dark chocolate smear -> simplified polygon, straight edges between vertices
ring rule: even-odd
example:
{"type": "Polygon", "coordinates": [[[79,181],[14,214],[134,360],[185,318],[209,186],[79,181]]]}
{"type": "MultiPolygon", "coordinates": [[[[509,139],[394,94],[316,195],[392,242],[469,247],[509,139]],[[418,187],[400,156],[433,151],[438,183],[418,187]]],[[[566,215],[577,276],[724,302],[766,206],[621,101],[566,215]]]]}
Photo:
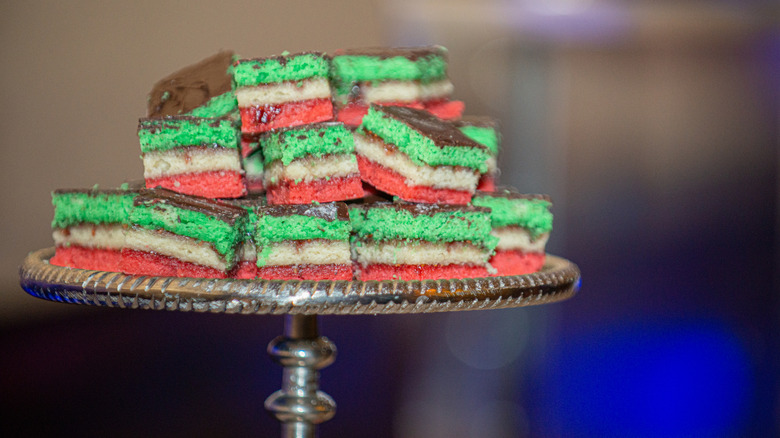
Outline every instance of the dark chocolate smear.
{"type": "Polygon", "coordinates": [[[372,47],[345,49],[338,50],[334,52],[333,57],[344,56],[364,56],[377,57],[381,59],[386,59],[396,57],[402,57],[414,61],[423,58],[437,56],[441,56],[446,57],[447,53],[446,49],[441,46],[424,46],[422,47],[372,47]]]}
{"type": "Polygon", "coordinates": [[[370,106],[375,110],[401,122],[423,135],[433,140],[434,144],[440,147],[451,146],[476,148],[489,151],[487,147],[469,138],[451,123],[443,120],[426,111],[407,107],[397,106],[385,106],[373,104],[370,106]]]}
{"type": "Polygon", "coordinates": [[[332,202],[334,203],[311,204],[269,205],[261,208],[259,212],[270,216],[279,217],[298,215],[319,218],[328,221],[342,220],[343,221],[349,220],[348,209],[346,204],[342,202],[332,202]]]}
{"type": "Polygon", "coordinates": [[[146,206],[150,207],[159,204],[167,204],[177,208],[185,209],[205,214],[232,225],[242,216],[247,213],[243,208],[212,199],[182,194],[160,187],[152,189],[148,189],[140,191],[139,195],[134,198],[134,206],[146,206]]]}
{"type": "Polygon", "coordinates": [[[148,117],[160,117],[185,113],[203,105],[212,98],[223,94],[232,90],[232,78],[228,71],[234,56],[234,52],[226,50],[218,53],[173,73],[157,82],[150,93],[148,98],[147,111],[148,117]]]}
{"type": "Polygon", "coordinates": [[[507,187],[497,187],[495,192],[483,191],[476,191],[473,197],[475,198],[480,197],[490,197],[512,199],[524,199],[533,200],[537,199],[551,202],[550,196],[545,194],[528,194],[520,193],[515,189],[507,187]]]}
{"type": "Polygon", "coordinates": [[[498,129],[499,128],[499,124],[498,120],[492,117],[488,116],[482,116],[468,115],[464,116],[459,120],[451,122],[458,128],[462,127],[473,126],[478,127],[498,129]]]}
{"type": "Polygon", "coordinates": [[[365,210],[379,208],[388,208],[408,212],[414,216],[425,215],[431,216],[438,213],[473,212],[477,212],[490,213],[491,209],[484,207],[479,207],[471,205],[434,204],[420,203],[414,203],[401,201],[391,202],[383,202],[375,202],[363,204],[355,204],[352,208],[360,208],[365,210]]]}

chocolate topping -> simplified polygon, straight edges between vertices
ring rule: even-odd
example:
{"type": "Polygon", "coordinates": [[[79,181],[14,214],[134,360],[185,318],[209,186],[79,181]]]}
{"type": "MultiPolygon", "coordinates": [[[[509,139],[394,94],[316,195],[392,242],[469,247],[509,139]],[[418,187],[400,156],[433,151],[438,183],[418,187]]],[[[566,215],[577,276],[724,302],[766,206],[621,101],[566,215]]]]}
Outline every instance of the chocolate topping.
{"type": "Polygon", "coordinates": [[[221,51],[197,63],[184,68],[162,79],[155,84],[148,97],[148,117],[160,117],[185,113],[203,105],[212,98],[232,90],[232,78],[228,71],[234,56],[233,51],[221,51]]]}
{"type": "Polygon", "coordinates": [[[449,146],[468,147],[481,149],[490,151],[487,147],[471,139],[464,134],[451,123],[442,120],[426,111],[407,107],[397,106],[385,106],[372,104],[371,107],[385,116],[393,118],[405,124],[426,137],[430,138],[436,146],[442,147],[449,146]]]}
{"type": "Polygon", "coordinates": [[[161,187],[153,188],[140,191],[139,195],[134,198],[134,206],[152,206],[156,204],[168,204],[180,208],[202,213],[214,217],[219,220],[231,224],[235,224],[236,220],[246,213],[243,208],[225,203],[217,200],[181,194],[161,187]]]}
{"type": "Polygon", "coordinates": [[[95,187],[96,188],[85,189],[83,188],[57,189],[52,192],[56,195],[75,194],[83,193],[89,195],[123,195],[135,193],[139,193],[139,190],[129,189],[126,190],[122,189],[102,189],[95,187]]]}
{"type": "Polygon", "coordinates": [[[462,127],[471,126],[489,128],[498,129],[499,125],[498,120],[492,117],[486,116],[478,116],[470,115],[463,117],[459,120],[451,122],[457,127],[462,127]]]}
{"type": "Polygon", "coordinates": [[[490,213],[491,209],[484,207],[479,207],[471,205],[432,204],[404,202],[400,201],[394,202],[375,202],[351,206],[354,208],[358,208],[366,210],[377,208],[389,208],[406,211],[414,216],[423,215],[431,216],[438,213],[474,212],[490,213]]]}
{"type": "Polygon", "coordinates": [[[339,126],[345,126],[342,122],[330,121],[322,122],[301,125],[282,127],[273,129],[261,134],[260,133],[260,137],[267,137],[278,136],[282,133],[289,131],[299,131],[303,132],[332,127],[339,126]]]}
{"type": "Polygon", "coordinates": [[[319,218],[330,222],[337,220],[345,221],[349,220],[348,209],[346,204],[342,202],[332,202],[334,203],[312,204],[270,205],[260,208],[259,212],[270,216],[279,217],[298,215],[319,218]]]}
{"type": "Polygon", "coordinates": [[[343,49],[335,51],[332,57],[345,56],[364,56],[377,57],[381,59],[386,59],[396,57],[403,57],[413,61],[426,57],[437,56],[446,56],[447,52],[445,48],[441,46],[426,46],[424,47],[398,47],[394,48],[380,47],[355,48],[351,49],[343,49]]]}
{"type": "Polygon", "coordinates": [[[206,123],[215,128],[219,127],[223,121],[231,121],[230,117],[211,118],[180,115],[174,116],[166,116],[158,118],[139,118],[138,131],[146,129],[153,133],[157,133],[157,129],[163,128],[174,129],[180,129],[181,127],[180,122],[190,122],[197,125],[206,123]]]}
{"type": "Polygon", "coordinates": [[[299,56],[306,55],[313,55],[316,57],[326,57],[325,53],[314,51],[304,51],[306,52],[288,53],[280,55],[276,55],[267,57],[253,58],[242,58],[235,61],[233,65],[237,65],[242,63],[253,62],[257,64],[252,68],[260,68],[261,64],[266,61],[270,60],[274,60],[278,61],[281,66],[285,66],[289,60],[299,56]]]}
{"type": "Polygon", "coordinates": [[[528,200],[539,199],[551,202],[549,195],[543,194],[527,194],[519,193],[514,189],[506,187],[498,187],[495,192],[481,191],[476,191],[473,197],[490,197],[512,199],[530,199],[528,200]]]}

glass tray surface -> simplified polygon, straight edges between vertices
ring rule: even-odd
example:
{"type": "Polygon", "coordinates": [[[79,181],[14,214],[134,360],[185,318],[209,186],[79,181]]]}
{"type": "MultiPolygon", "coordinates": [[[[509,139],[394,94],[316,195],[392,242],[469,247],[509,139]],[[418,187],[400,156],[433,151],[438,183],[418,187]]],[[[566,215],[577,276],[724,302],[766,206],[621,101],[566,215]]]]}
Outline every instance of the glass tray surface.
{"type": "Polygon", "coordinates": [[[400,281],[301,281],[221,279],[133,276],[120,273],[77,269],[50,265],[48,261],[54,254],[54,247],[37,250],[27,255],[20,267],[20,284],[30,295],[51,301],[111,307],[220,313],[257,314],[395,314],[437,312],[519,307],[552,303],[571,298],[580,288],[580,271],[576,265],[562,258],[547,254],[545,266],[537,273],[515,276],[444,280],[400,281]]]}

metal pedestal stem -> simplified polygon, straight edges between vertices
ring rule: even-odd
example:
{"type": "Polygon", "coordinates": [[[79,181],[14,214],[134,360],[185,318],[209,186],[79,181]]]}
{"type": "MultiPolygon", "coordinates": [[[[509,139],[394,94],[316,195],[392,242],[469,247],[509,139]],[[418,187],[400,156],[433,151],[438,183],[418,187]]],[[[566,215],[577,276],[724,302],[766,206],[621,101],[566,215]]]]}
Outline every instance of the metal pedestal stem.
{"type": "Polygon", "coordinates": [[[331,397],[319,390],[319,370],[329,365],[335,360],[336,346],[326,338],[318,335],[317,315],[304,315],[297,314],[285,316],[285,335],[278,337],[269,343],[267,351],[274,361],[284,367],[282,389],[271,395],[265,402],[265,408],[275,416],[282,424],[282,438],[315,438],[317,425],[332,418],[335,413],[336,405],[331,397]]]}

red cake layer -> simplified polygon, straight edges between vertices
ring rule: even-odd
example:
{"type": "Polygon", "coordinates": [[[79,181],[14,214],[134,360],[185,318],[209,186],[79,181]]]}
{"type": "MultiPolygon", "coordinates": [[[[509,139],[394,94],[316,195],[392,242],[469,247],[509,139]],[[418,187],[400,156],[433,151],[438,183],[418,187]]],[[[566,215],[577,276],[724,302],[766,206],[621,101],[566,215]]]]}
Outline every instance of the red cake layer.
{"type": "Polygon", "coordinates": [[[264,191],[263,178],[247,178],[246,181],[247,191],[250,193],[261,193],[264,191]]]}
{"type": "Polygon", "coordinates": [[[119,272],[119,268],[121,255],[120,250],[110,249],[87,248],[76,245],[56,246],[55,254],[50,260],[50,264],[60,266],[82,269],[104,271],[119,272]]]}
{"type": "Polygon", "coordinates": [[[487,277],[488,273],[487,268],[483,266],[465,265],[461,264],[441,265],[400,265],[372,264],[364,267],[360,267],[357,274],[359,279],[363,281],[374,280],[402,280],[406,281],[415,280],[424,280],[428,279],[432,280],[445,279],[468,278],[487,277]]]}
{"type": "Polygon", "coordinates": [[[495,176],[485,174],[481,176],[476,190],[490,192],[496,192],[495,176]]]}
{"type": "Polygon", "coordinates": [[[257,268],[256,261],[243,261],[238,263],[237,267],[232,271],[231,278],[242,279],[252,279],[256,278],[257,274],[257,268]]]}
{"type": "Polygon", "coordinates": [[[465,102],[453,100],[438,100],[436,101],[429,101],[424,104],[425,110],[438,117],[445,120],[457,120],[461,118],[465,108],[465,102]]]}
{"type": "Polygon", "coordinates": [[[210,198],[237,198],[247,195],[247,190],[244,177],[241,173],[234,171],[221,170],[217,171],[194,173],[189,173],[157,178],[145,179],[146,188],[153,188],[158,186],[172,190],[182,194],[193,195],[210,198]]]}
{"type": "Polygon", "coordinates": [[[361,178],[379,190],[389,194],[397,196],[404,200],[413,202],[454,204],[465,205],[471,201],[472,193],[468,191],[462,191],[450,189],[438,189],[428,186],[417,186],[407,185],[403,176],[360,155],[356,155],[361,178]]]}
{"type": "Polygon", "coordinates": [[[330,202],[361,198],[365,195],[360,175],[346,177],[336,177],[328,180],[321,179],[306,183],[302,182],[297,184],[293,181],[287,180],[280,181],[278,185],[267,187],[266,192],[268,204],[308,204],[313,201],[322,202],[330,202]]]}
{"type": "MultiPolygon", "coordinates": [[[[341,122],[349,126],[356,127],[360,125],[364,116],[365,116],[368,111],[369,105],[362,102],[352,102],[341,108],[337,112],[336,120],[341,122]]],[[[425,109],[423,103],[418,101],[412,102],[382,102],[381,105],[394,106],[403,106],[418,109],[425,109]]]]}
{"type": "Polygon", "coordinates": [[[353,276],[351,265],[342,265],[336,264],[318,265],[302,264],[300,265],[271,266],[257,267],[257,278],[280,280],[352,280],[353,276]]]}
{"type": "Polygon", "coordinates": [[[522,275],[539,271],[543,267],[545,260],[545,253],[525,253],[521,251],[496,250],[495,255],[491,258],[489,262],[497,271],[496,276],[522,275]]]}
{"type": "Polygon", "coordinates": [[[328,121],[333,119],[333,107],[330,99],[324,98],[278,104],[269,104],[258,106],[239,108],[242,122],[241,133],[261,133],[272,129],[328,121]]]}
{"type": "Polygon", "coordinates": [[[126,274],[131,275],[165,276],[178,277],[213,278],[226,278],[230,277],[229,273],[213,268],[183,261],[176,258],[153,253],[135,250],[126,248],[121,251],[120,271],[126,274]]]}

